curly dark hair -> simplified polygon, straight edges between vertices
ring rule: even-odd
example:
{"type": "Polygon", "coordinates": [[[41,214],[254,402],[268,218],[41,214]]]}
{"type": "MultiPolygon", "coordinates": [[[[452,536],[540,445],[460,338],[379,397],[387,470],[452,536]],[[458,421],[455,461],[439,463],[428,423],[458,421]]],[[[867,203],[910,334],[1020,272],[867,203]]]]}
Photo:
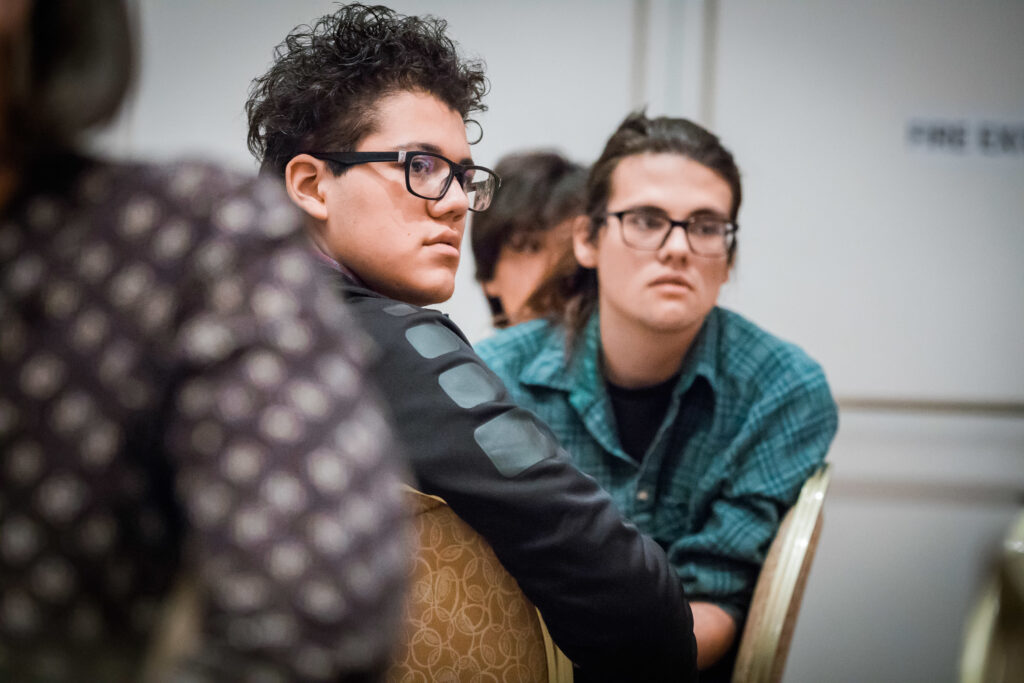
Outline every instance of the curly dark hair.
{"type": "Polygon", "coordinates": [[[7,162],[23,163],[29,157],[78,148],[83,132],[112,120],[132,84],[134,73],[134,48],[128,11],[123,0],[96,0],[88,3],[31,2],[25,31],[16,31],[8,44],[0,45],[4,52],[1,79],[8,82],[1,114],[7,129],[0,151],[0,158],[7,162]]]}
{"type": "MultiPolygon", "coordinates": [[[[362,138],[373,132],[376,122],[375,106],[381,97],[404,91],[422,91],[435,96],[467,120],[470,114],[487,110],[482,100],[488,88],[483,61],[462,59],[456,44],[446,35],[447,21],[431,16],[405,16],[385,7],[356,4],[346,5],[310,25],[298,25],[274,51],[274,63],[268,72],[252,81],[246,107],[249,125],[248,148],[261,162],[262,169],[282,175],[291,157],[308,150],[352,151],[362,138]]],[[[330,163],[333,173],[341,173],[345,167],[330,163]]]]}

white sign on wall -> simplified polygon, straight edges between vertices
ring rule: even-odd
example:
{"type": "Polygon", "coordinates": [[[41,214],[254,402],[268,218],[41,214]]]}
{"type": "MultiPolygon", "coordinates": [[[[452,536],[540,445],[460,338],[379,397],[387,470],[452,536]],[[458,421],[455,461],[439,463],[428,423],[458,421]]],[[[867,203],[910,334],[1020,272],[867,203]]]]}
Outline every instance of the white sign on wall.
{"type": "Polygon", "coordinates": [[[960,120],[920,117],[911,119],[906,125],[906,142],[909,149],[967,155],[977,155],[995,158],[1011,157],[1024,159],[1024,122],[1002,122],[987,120],[960,120]]]}

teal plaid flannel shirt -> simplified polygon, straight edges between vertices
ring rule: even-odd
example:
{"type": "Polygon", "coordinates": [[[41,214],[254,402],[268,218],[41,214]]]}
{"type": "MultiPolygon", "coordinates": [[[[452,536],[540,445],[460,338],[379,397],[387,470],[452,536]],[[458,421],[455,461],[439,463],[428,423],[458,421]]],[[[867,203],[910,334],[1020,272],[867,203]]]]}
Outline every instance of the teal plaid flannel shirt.
{"type": "Polygon", "coordinates": [[[623,513],[665,549],[691,601],[700,600],[716,603],[742,623],[762,561],[786,510],[795,502],[802,484],[823,461],[838,426],[837,410],[821,367],[796,346],[778,339],[737,314],[718,307],[712,310],[686,356],[667,413],[641,463],[630,458],[621,448],[611,405],[600,369],[600,339],[597,313],[588,321],[571,356],[566,353],[564,329],[542,319],[518,325],[476,345],[478,353],[505,383],[515,401],[533,411],[550,426],[579,467],[607,489],[623,513]]]}

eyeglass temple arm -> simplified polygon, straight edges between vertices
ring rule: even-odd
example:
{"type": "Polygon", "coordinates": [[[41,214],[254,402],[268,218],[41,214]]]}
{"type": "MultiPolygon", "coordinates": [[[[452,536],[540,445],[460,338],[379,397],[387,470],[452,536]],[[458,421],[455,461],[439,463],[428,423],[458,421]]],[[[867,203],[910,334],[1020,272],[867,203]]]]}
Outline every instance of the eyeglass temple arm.
{"type": "Polygon", "coordinates": [[[407,152],[403,150],[391,152],[343,152],[339,153],[319,152],[308,152],[312,156],[319,159],[334,161],[336,163],[353,165],[352,164],[375,162],[386,162],[393,161],[403,163],[406,159],[407,152]]]}

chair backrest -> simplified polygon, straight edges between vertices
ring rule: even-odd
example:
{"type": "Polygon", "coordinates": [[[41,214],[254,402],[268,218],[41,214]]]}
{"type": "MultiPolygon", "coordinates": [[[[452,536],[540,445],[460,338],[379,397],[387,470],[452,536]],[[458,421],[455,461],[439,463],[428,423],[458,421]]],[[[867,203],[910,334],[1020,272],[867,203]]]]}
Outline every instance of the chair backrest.
{"type": "Polygon", "coordinates": [[[442,499],[409,489],[406,494],[414,511],[414,525],[419,544],[416,554],[404,634],[395,661],[387,677],[388,682],[488,680],[529,683],[572,683],[571,664],[554,644],[539,614],[495,556],[489,544],[454,513],[442,499]]]}
{"type": "Polygon", "coordinates": [[[821,530],[823,504],[830,477],[830,465],[825,463],[806,481],[794,506],[787,512],[771,545],[756,584],[744,629],[740,640],[732,679],[733,683],[777,683],[781,680],[807,579],[821,530]]]}
{"type": "Polygon", "coordinates": [[[1005,540],[993,574],[980,598],[975,605],[968,620],[965,641],[960,664],[960,683],[1018,683],[1024,680],[1024,513],[1020,513],[1005,540]]]}

